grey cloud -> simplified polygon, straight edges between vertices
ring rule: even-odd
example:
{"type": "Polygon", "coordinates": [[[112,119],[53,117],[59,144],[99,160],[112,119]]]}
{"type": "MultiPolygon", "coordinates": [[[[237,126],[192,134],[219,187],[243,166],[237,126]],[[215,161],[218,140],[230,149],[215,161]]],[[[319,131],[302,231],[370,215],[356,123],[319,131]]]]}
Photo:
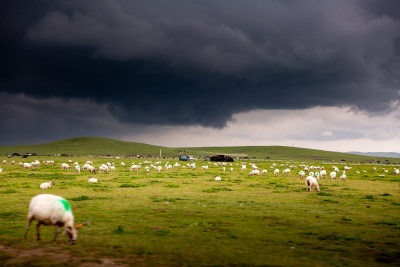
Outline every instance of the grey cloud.
{"type": "Polygon", "coordinates": [[[298,109],[316,106],[350,106],[372,112],[388,112],[394,100],[399,100],[400,46],[400,19],[385,3],[393,5],[394,1],[318,1],[314,0],[292,1],[238,1],[99,1],[87,1],[45,1],[19,31],[19,39],[9,41],[1,68],[0,90],[13,93],[22,92],[37,98],[55,97],[88,99],[106,106],[113,116],[125,123],[176,125],[200,125],[219,128],[226,126],[235,113],[257,109],[298,109]]]}

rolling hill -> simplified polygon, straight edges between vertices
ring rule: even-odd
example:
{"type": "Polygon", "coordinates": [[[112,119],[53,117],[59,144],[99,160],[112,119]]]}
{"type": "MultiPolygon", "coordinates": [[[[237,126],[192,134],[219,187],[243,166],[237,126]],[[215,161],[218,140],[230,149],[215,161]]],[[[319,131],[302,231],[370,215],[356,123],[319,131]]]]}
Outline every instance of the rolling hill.
{"type": "Polygon", "coordinates": [[[126,155],[159,156],[161,148],[163,157],[177,157],[182,150],[196,157],[201,158],[204,150],[205,157],[221,154],[230,155],[235,159],[239,158],[256,159],[287,160],[295,160],[299,161],[306,160],[336,161],[347,160],[345,161],[367,162],[377,160],[383,162],[387,161],[392,162],[396,162],[400,161],[398,158],[368,156],[336,152],[294,147],[278,146],[248,146],[226,147],[197,147],[173,148],[151,145],[142,143],[122,141],[108,138],[96,137],[78,137],[41,144],[14,146],[0,146],[0,154],[5,155],[11,154],[16,152],[21,154],[30,153],[35,153],[41,155],[51,155],[64,154],[77,156],[80,155],[126,155]]]}

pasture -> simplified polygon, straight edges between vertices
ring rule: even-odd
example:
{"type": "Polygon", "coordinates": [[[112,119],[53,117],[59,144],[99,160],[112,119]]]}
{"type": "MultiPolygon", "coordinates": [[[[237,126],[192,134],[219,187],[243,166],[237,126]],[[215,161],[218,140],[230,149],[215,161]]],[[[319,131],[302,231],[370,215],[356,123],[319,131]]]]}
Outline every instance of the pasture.
{"type": "MultiPolygon", "coordinates": [[[[325,177],[319,180],[320,192],[311,192],[297,174],[302,168],[292,169],[289,176],[282,176],[282,171],[288,165],[324,166],[329,176],[333,163],[318,162],[254,161],[260,170],[267,169],[268,175],[248,176],[250,169],[248,162],[246,171],[239,170],[241,163],[237,161],[232,164],[233,172],[229,172],[229,162],[224,173],[220,164],[216,167],[211,163],[207,171],[200,168],[208,162],[196,161],[197,169],[180,167],[167,171],[165,167],[166,160],[173,165],[177,160],[161,159],[163,168],[160,173],[153,169],[147,174],[143,166],[138,172],[129,170],[132,162],[138,163],[148,160],[155,164],[156,159],[127,159],[68,157],[30,157],[28,161],[55,160],[55,165],[41,165],[33,169],[23,169],[17,163],[27,161],[15,156],[16,165],[11,165],[10,159],[3,157],[0,161],[7,160],[7,164],[0,164],[0,189],[0,265],[21,266],[47,266],[58,264],[65,266],[107,266],[111,265],[130,266],[303,266],[382,266],[400,263],[400,177],[393,174],[393,166],[351,165],[352,170],[347,172],[347,182],[339,182],[339,176],[333,181],[325,177]],[[79,230],[77,245],[68,245],[64,235],[60,244],[52,242],[54,228],[41,226],[42,239],[39,243],[35,239],[35,222],[31,227],[26,241],[22,240],[29,202],[32,197],[43,192],[62,196],[70,202],[75,218],[75,225],[87,221],[91,223],[79,230]],[[92,185],[87,182],[89,174],[83,170],[79,175],[73,170],[61,170],[61,162],[76,161],[82,166],[86,160],[91,160],[96,168],[101,164],[109,162],[115,163],[116,169],[106,173],[91,175],[99,180],[92,185]],[[51,180],[56,184],[50,189],[40,189],[38,185],[51,180]],[[272,163],[277,163],[281,174],[273,176],[272,163]],[[220,174],[222,181],[213,180],[220,174]],[[126,167],[119,167],[122,161],[126,163],[126,167]]],[[[334,163],[342,172],[344,165],[334,163]]]]}

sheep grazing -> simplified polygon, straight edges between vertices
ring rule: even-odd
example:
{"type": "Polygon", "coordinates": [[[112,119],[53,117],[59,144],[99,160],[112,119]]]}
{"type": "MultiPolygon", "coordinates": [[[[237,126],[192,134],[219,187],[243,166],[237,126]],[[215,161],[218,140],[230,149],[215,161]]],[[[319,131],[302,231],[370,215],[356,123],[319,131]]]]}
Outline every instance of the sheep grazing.
{"type": "Polygon", "coordinates": [[[120,165],[121,167],[125,167],[125,163],[123,162],[121,162],[120,165]]]}
{"type": "Polygon", "coordinates": [[[93,174],[96,174],[96,170],[94,166],[88,165],[87,168],[88,171],[93,174]]]}
{"type": "Polygon", "coordinates": [[[260,173],[260,171],[258,170],[251,170],[249,174],[247,175],[250,176],[259,175],[260,173]]]}
{"type": "Polygon", "coordinates": [[[289,175],[290,173],[290,169],[284,169],[282,173],[282,175],[289,175]]]}
{"type": "Polygon", "coordinates": [[[399,176],[400,170],[395,168],[394,169],[394,175],[399,176]]]}
{"type": "Polygon", "coordinates": [[[33,166],[33,165],[29,163],[23,163],[22,165],[24,169],[27,168],[31,168],[32,170],[33,166]]]}
{"type": "Polygon", "coordinates": [[[67,200],[59,196],[54,195],[50,194],[41,194],[32,198],[29,205],[28,217],[28,221],[26,227],[24,235],[25,240],[31,223],[34,219],[38,221],[36,228],[37,232],[37,240],[40,240],[40,227],[42,224],[47,226],[54,225],[55,227],[55,235],[53,241],[57,241],[60,231],[60,227],[64,227],[64,232],[66,233],[68,240],[70,244],[75,244],[77,237],[77,232],[74,226],[74,217],[70,205],[67,200]]]}
{"type": "Polygon", "coordinates": [[[61,164],[62,170],[67,169],[71,169],[71,168],[67,163],[63,163],[61,164]]]}
{"type": "Polygon", "coordinates": [[[246,165],[241,165],[241,171],[246,170],[246,165]]]}
{"type": "Polygon", "coordinates": [[[231,172],[233,172],[233,168],[231,166],[230,171],[231,172]]]}
{"type": "Polygon", "coordinates": [[[273,175],[275,175],[279,174],[279,169],[275,169],[273,175]]]}
{"type": "Polygon", "coordinates": [[[104,164],[103,164],[99,166],[99,173],[103,172],[104,173],[109,173],[109,166],[104,164]]]}
{"type": "Polygon", "coordinates": [[[56,184],[52,181],[49,182],[45,183],[42,183],[40,186],[41,189],[50,189],[51,187],[51,185],[55,185],[56,184]]]}
{"type": "Polygon", "coordinates": [[[330,177],[331,181],[336,178],[336,172],[335,171],[330,173],[330,177]]]}
{"type": "Polygon", "coordinates": [[[322,177],[327,175],[327,174],[325,170],[321,170],[320,175],[321,178],[324,178],[322,177]]]}
{"type": "Polygon", "coordinates": [[[75,165],[75,169],[78,174],[80,174],[80,166],[79,165],[75,165]]]}
{"type": "Polygon", "coordinates": [[[2,164],[3,162],[3,164],[7,164],[7,160],[3,160],[2,164]]]}
{"type": "Polygon", "coordinates": [[[203,167],[202,165],[202,170],[208,170],[209,165],[208,167],[208,165],[204,165],[203,167]]]}
{"type": "Polygon", "coordinates": [[[98,180],[95,178],[91,178],[93,177],[89,176],[88,183],[97,183],[98,180]]]}
{"type": "Polygon", "coordinates": [[[160,173],[162,169],[162,166],[158,166],[157,169],[158,172],[160,173]]]}
{"type": "Polygon", "coordinates": [[[138,165],[133,165],[130,167],[130,171],[136,170],[138,173],[139,168],[138,165]]]}
{"type": "Polygon", "coordinates": [[[304,171],[300,171],[299,174],[300,179],[303,179],[305,175],[305,172],[304,171]]]}
{"type": "Polygon", "coordinates": [[[14,159],[13,161],[12,159],[11,164],[14,165],[15,163],[14,159]]]}
{"type": "Polygon", "coordinates": [[[261,171],[261,175],[267,175],[267,172],[269,172],[265,169],[261,171]]]}
{"type": "Polygon", "coordinates": [[[215,181],[221,181],[221,177],[220,176],[216,176],[218,177],[215,177],[215,181]]]}
{"type": "Polygon", "coordinates": [[[310,191],[313,191],[313,188],[316,188],[318,192],[319,191],[320,191],[319,185],[318,184],[317,179],[312,176],[308,176],[305,181],[305,184],[308,186],[310,186],[310,191]]]}
{"type": "Polygon", "coordinates": [[[345,182],[347,177],[345,173],[345,171],[343,171],[342,175],[340,177],[340,181],[341,181],[345,182]]]}

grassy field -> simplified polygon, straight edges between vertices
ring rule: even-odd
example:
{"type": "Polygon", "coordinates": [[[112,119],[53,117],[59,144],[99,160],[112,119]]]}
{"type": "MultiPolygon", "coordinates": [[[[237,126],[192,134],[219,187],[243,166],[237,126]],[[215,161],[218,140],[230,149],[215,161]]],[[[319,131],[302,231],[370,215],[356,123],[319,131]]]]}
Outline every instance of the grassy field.
{"type": "MultiPolygon", "coordinates": [[[[204,162],[197,161],[198,168],[194,170],[182,167],[168,171],[164,169],[159,173],[152,169],[147,175],[143,167],[138,173],[129,171],[130,159],[68,158],[83,165],[86,160],[92,160],[97,168],[101,163],[114,162],[117,168],[106,174],[94,175],[100,181],[96,184],[87,183],[88,173],[77,174],[73,171],[61,170],[61,164],[66,158],[52,157],[56,161],[56,165],[42,165],[32,170],[23,170],[19,165],[1,164],[3,171],[0,176],[0,266],[49,266],[55,264],[66,266],[108,266],[112,265],[159,266],[380,266],[400,264],[400,178],[393,175],[393,167],[378,165],[375,173],[370,165],[354,165],[345,183],[324,178],[319,181],[321,192],[310,192],[297,174],[300,169],[292,170],[290,176],[273,176],[270,168],[273,162],[264,161],[256,163],[260,169],[268,169],[268,175],[253,177],[248,176],[249,164],[246,171],[240,171],[240,162],[233,162],[234,172],[223,172],[221,166],[215,167],[211,164],[208,170],[200,169],[204,162]],[[27,241],[22,240],[29,202],[32,197],[42,193],[50,193],[62,196],[70,201],[75,217],[75,225],[90,220],[90,225],[80,228],[77,244],[73,246],[68,245],[64,235],[60,244],[51,242],[54,231],[53,227],[42,227],[42,239],[39,243],[34,239],[35,223],[31,227],[27,241]],[[39,189],[40,183],[52,180],[56,183],[50,190],[39,189]],[[128,167],[119,167],[121,161],[125,161],[128,167]],[[222,181],[213,180],[217,175],[221,175],[222,181]],[[388,173],[383,173],[383,167],[389,169],[388,173]]],[[[332,165],[309,161],[308,165],[323,166],[330,172],[332,165]]],[[[31,157],[42,162],[50,157],[31,157]]],[[[336,165],[342,170],[344,165],[336,165]]],[[[300,165],[293,162],[287,164],[300,165]]]]}
{"type": "Polygon", "coordinates": [[[358,162],[371,162],[377,160],[382,162],[399,163],[400,158],[373,157],[312,149],[294,147],[276,146],[209,147],[195,147],[175,148],[163,147],[140,143],[122,141],[108,138],[94,137],[79,137],[77,138],[65,139],[49,143],[33,145],[5,146],[0,146],[0,155],[7,155],[15,152],[20,154],[31,153],[35,153],[41,155],[49,155],[64,154],[77,156],[98,155],[137,155],[159,157],[161,148],[162,157],[178,157],[179,153],[183,151],[198,158],[202,158],[204,150],[205,158],[219,154],[231,155],[235,159],[251,159],[293,160],[306,161],[314,160],[325,161],[339,161],[344,160],[358,162]]]}

